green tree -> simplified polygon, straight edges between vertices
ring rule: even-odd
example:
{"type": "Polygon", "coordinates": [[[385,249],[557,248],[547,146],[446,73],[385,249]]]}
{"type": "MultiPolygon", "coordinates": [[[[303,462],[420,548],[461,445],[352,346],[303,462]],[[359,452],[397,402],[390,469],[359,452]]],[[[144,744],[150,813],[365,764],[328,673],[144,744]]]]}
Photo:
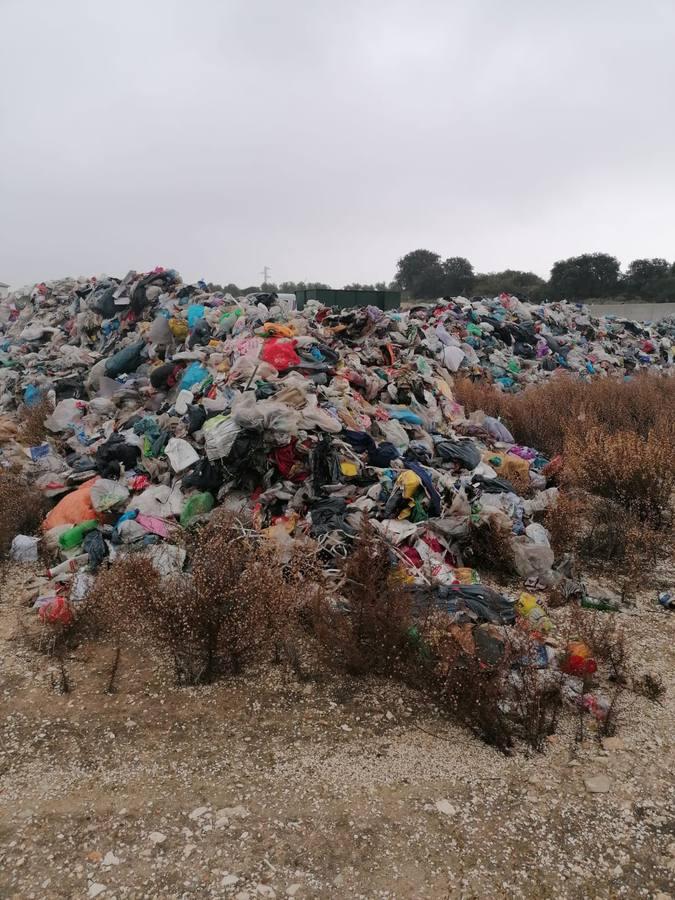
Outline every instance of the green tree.
{"type": "Polygon", "coordinates": [[[471,293],[474,281],[474,272],[472,264],[465,258],[461,257],[452,257],[447,259],[442,263],[443,275],[443,288],[442,292],[444,296],[448,296],[467,295],[471,293]]]}
{"type": "Polygon", "coordinates": [[[605,253],[592,253],[557,261],[552,267],[549,288],[552,299],[565,299],[581,301],[593,298],[610,297],[617,294],[619,287],[619,264],[617,258],[605,253]]]}
{"type": "Polygon", "coordinates": [[[500,272],[482,273],[477,273],[473,288],[474,295],[492,297],[497,296],[501,293],[508,293],[516,296],[520,299],[538,301],[544,298],[546,291],[546,282],[533,272],[508,269],[500,272]]]}
{"type": "Polygon", "coordinates": [[[671,267],[667,260],[660,258],[649,259],[645,258],[633,260],[627,268],[623,281],[623,288],[626,293],[645,299],[657,299],[665,285],[666,281],[670,284],[671,267]]]}
{"type": "Polygon", "coordinates": [[[395,281],[400,287],[408,292],[416,299],[432,299],[440,296],[444,293],[445,274],[443,265],[439,254],[423,249],[419,249],[410,252],[398,260],[395,281]]]}

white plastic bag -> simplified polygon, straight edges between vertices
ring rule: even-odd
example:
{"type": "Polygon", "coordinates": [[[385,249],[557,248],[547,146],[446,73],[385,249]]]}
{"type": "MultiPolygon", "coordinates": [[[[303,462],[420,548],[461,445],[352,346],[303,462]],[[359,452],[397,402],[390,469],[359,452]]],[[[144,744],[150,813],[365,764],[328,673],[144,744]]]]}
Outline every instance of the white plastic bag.
{"type": "Polygon", "coordinates": [[[82,417],[86,405],[81,401],[70,398],[61,401],[57,404],[53,412],[45,421],[45,425],[51,432],[58,433],[67,430],[70,425],[79,421],[82,417]]]}
{"type": "Polygon", "coordinates": [[[39,538],[21,534],[17,534],[12,541],[10,553],[11,559],[14,561],[23,563],[36,562],[38,557],[38,550],[39,538]]]}
{"type": "Polygon", "coordinates": [[[168,442],[165,448],[165,453],[172,467],[175,472],[181,472],[193,465],[199,460],[199,456],[191,444],[185,440],[178,438],[171,438],[168,442]]]}
{"type": "Polygon", "coordinates": [[[228,455],[240,430],[239,426],[231,417],[219,416],[207,421],[203,427],[205,438],[205,447],[207,458],[212,461],[224,458],[228,455]]]}
{"type": "Polygon", "coordinates": [[[126,501],[129,496],[129,489],[123,484],[114,480],[99,478],[92,487],[90,495],[92,505],[96,511],[100,512],[108,510],[126,501]]]}

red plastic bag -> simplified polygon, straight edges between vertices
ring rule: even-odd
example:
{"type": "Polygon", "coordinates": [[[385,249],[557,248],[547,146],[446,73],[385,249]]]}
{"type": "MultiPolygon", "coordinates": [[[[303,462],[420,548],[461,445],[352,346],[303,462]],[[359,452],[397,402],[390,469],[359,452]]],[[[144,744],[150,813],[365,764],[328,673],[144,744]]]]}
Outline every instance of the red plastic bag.
{"type": "Polygon", "coordinates": [[[73,620],[73,614],[70,606],[65,598],[58,596],[51,601],[39,609],[39,617],[42,622],[54,625],[58,624],[63,625],[69,625],[73,620]]]}
{"type": "Polygon", "coordinates": [[[301,360],[295,351],[296,341],[279,338],[271,338],[265,341],[261,353],[261,359],[271,365],[279,371],[285,370],[289,368],[300,364],[301,360]]]}

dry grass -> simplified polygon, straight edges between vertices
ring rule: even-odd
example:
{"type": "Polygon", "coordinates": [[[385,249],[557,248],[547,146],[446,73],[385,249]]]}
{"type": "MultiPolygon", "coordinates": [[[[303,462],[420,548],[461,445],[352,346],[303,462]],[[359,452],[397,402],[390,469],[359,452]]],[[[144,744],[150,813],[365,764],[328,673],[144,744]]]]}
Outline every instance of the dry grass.
{"type": "Polygon", "coordinates": [[[657,375],[643,374],[627,381],[601,377],[588,383],[569,375],[560,375],[515,395],[503,393],[489,384],[473,382],[465,378],[454,379],[453,394],[468,412],[481,409],[490,415],[501,417],[518,442],[533,447],[551,457],[563,451],[568,436],[583,435],[590,427],[599,426],[610,432],[633,431],[645,440],[652,430],[675,419],[675,379],[657,375]]]}
{"type": "Polygon", "coordinates": [[[665,521],[659,529],[650,526],[649,522],[641,521],[637,514],[614,501],[574,490],[570,493],[561,493],[558,504],[545,512],[544,523],[551,536],[551,543],[557,558],[570,553],[592,567],[606,570],[629,579],[636,579],[653,569],[658,559],[671,557],[673,550],[673,530],[665,521]]]}
{"type": "Polygon", "coordinates": [[[636,431],[623,430],[612,432],[602,425],[594,425],[582,431],[568,434],[565,444],[565,477],[573,486],[617,503],[642,522],[652,522],[657,528],[668,520],[672,493],[675,488],[675,454],[672,449],[675,438],[675,421],[659,423],[643,437],[636,431]]]}
{"type": "Polygon", "coordinates": [[[569,375],[558,376],[515,395],[502,393],[492,386],[456,378],[453,391],[468,412],[480,409],[503,420],[517,441],[552,457],[562,454],[563,464],[560,480],[569,494],[563,493],[557,508],[546,515],[546,526],[551,533],[554,552],[577,552],[588,561],[621,562],[627,572],[652,564],[656,556],[673,553],[673,530],[672,498],[675,487],[675,378],[646,374],[624,381],[602,377],[587,383],[569,375]]]}

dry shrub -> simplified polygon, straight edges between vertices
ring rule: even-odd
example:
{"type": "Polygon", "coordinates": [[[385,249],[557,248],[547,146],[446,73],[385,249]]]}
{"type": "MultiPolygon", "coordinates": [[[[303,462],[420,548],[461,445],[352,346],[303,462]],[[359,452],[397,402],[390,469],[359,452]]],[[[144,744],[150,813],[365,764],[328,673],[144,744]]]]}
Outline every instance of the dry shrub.
{"type": "Polygon", "coordinates": [[[324,594],[316,597],[312,607],[313,628],[328,661],[333,666],[354,675],[364,675],[368,673],[401,677],[410,672],[415,650],[411,637],[413,625],[412,596],[396,573],[387,547],[367,522],[356,542],[354,550],[344,563],[342,591],[339,598],[324,594]]]}
{"type": "Polygon", "coordinates": [[[18,534],[32,534],[37,531],[41,523],[45,510],[44,498],[38,490],[25,482],[20,476],[4,474],[0,474],[0,560],[5,558],[9,552],[13,538],[18,534]]]}
{"type": "Polygon", "coordinates": [[[289,634],[297,621],[297,586],[284,575],[282,564],[271,546],[248,535],[234,521],[221,519],[201,531],[192,549],[192,573],[162,578],[144,554],[132,554],[115,563],[99,575],[85,609],[90,621],[109,632],[126,633],[145,639],[171,655],[178,683],[195,684],[208,682],[221,673],[239,673],[244,666],[272,653],[289,634]]]}
{"type": "Polygon", "coordinates": [[[469,412],[482,409],[488,414],[501,417],[518,442],[531,446],[550,456],[562,452],[567,437],[576,434],[582,436],[595,424],[603,427],[609,432],[634,431],[645,440],[653,429],[675,420],[675,378],[646,373],[625,381],[614,378],[599,378],[586,382],[568,374],[556,375],[544,383],[531,386],[517,394],[506,394],[486,383],[476,383],[466,379],[455,379],[453,390],[457,399],[469,412]]]}
{"type": "Polygon", "coordinates": [[[642,675],[634,679],[632,684],[632,688],[635,693],[642,695],[653,702],[660,703],[667,692],[663,679],[660,675],[651,673],[643,673],[642,675]]]}
{"type": "Polygon", "coordinates": [[[589,502],[588,498],[580,494],[561,492],[555,505],[550,507],[545,511],[543,524],[549,533],[551,546],[557,560],[565,554],[578,552],[583,525],[588,515],[589,509],[589,502]]]}
{"type": "MultiPolygon", "coordinates": [[[[607,707],[602,718],[598,719],[596,734],[598,738],[614,735],[623,716],[625,692],[632,678],[633,665],[630,647],[627,641],[625,631],[616,613],[588,610],[572,605],[567,622],[567,633],[565,642],[580,641],[588,647],[599,668],[604,667],[608,682],[613,685],[607,707]]],[[[582,704],[579,705],[579,724],[577,739],[583,741],[585,732],[584,721],[586,712],[582,704]]],[[[582,694],[592,693],[596,679],[595,675],[584,675],[582,694]]]]}
{"type": "Polygon", "coordinates": [[[30,446],[35,446],[43,443],[47,434],[45,423],[46,418],[52,414],[53,408],[47,397],[43,397],[32,405],[24,407],[21,412],[21,423],[18,434],[19,439],[21,442],[30,446]]]}
{"type": "Polygon", "coordinates": [[[581,433],[569,433],[565,445],[565,477],[575,486],[601,497],[615,501],[643,522],[651,522],[658,526],[667,521],[672,492],[675,487],[675,454],[672,449],[675,436],[675,423],[665,423],[649,431],[645,439],[636,431],[609,432],[604,426],[594,426],[581,433]]]}
{"type": "Polygon", "coordinates": [[[593,658],[607,666],[610,680],[621,686],[626,685],[632,668],[631,656],[624,628],[616,618],[616,613],[584,609],[573,605],[570,609],[569,628],[569,639],[581,641],[589,647],[593,658]]]}
{"type": "Polygon", "coordinates": [[[672,551],[672,530],[668,528],[657,530],[614,501],[600,498],[589,498],[588,514],[585,523],[580,523],[579,555],[589,563],[611,565],[612,570],[620,574],[637,577],[652,568],[660,556],[669,555],[672,551]]]}
{"type": "Polygon", "coordinates": [[[464,563],[474,568],[493,573],[494,575],[508,577],[512,576],[516,573],[512,542],[513,536],[510,528],[495,521],[491,520],[477,523],[471,523],[468,536],[468,544],[464,552],[464,563]]]}
{"type": "Polygon", "coordinates": [[[660,529],[655,528],[648,522],[642,521],[636,514],[613,500],[575,491],[570,493],[561,491],[557,505],[546,510],[543,523],[551,535],[551,543],[557,559],[566,554],[571,554],[588,564],[601,569],[611,567],[612,572],[630,578],[637,579],[654,566],[659,558],[668,558],[673,552],[673,526],[663,515],[660,529]]]}
{"type": "Polygon", "coordinates": [[[437,660],[436,679],[442,707],[487,742],[506,752],[512,748],[517,737],[537,752],[543,750],[547,737],[555,732],[562,704],[561,683],[559,678],[544,670],[539,669],[534,661],[537,655],[535,644],[527,634],[505,627],[488,626],[488,631],[493,635],[495,648],[501,644],[502,651],[489,660],[472,645],[474,640],[455,627],[448,631],[447,624],[440,637],[430,639],[437,660]]]}
{"type": "Polygon", "coordinates": [[[467,413],[479,410],[484,411],[487,415],[498,416],[502,414],[507,402],[506,396],[491,383],[484,381],[474,381],[470,377],[454,377],[452,390],[455,398],[465,409],[467,413]]]}
{"type": "Polygon", "coordinates": [[[473,654],[466,652],[462,645],[448,636],[438,668],[438,680],[440,699],[443,707],[453,718],[457,719],[488,743],[506,752],[513,747],[513,729],[503,706],[510,667],[510,657],[506,653],[497,665],[488,667],[473,654]]]}

